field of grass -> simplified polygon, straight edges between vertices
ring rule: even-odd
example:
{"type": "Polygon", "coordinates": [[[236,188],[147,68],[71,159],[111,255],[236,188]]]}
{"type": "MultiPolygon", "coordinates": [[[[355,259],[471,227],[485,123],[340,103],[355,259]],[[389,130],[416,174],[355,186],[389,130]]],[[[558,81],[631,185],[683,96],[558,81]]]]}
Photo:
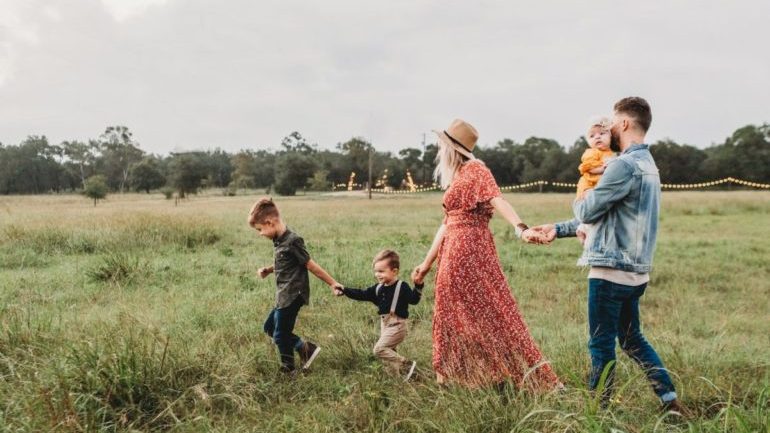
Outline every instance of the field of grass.
{"type": "MultiPolygon", "coordinates": [[[[0,197],[0,431],[104,431],[339,432],[362,431],[401,432],[770,432],[770,192],[665,192],[655,270],[642,304],[644,330],[673,374],[681,399],[697,416],[690,420],[659,414],[655,398],[639,369],[625,355],[619,355],[617,395],[608,409],[601,410],[583,385],[589,363],[586,346],[586,270],[574,266],[581,247],[574,239],[559,240],[549,247],[521,245],[499,217],[492,220],[499,255],[506,274],[536,340],[568,386],[565,393],[545,395],[438,387],[430,377],[432,284],[427,284],[425,300],[412,309],[410,334],[400,350],[420,363],[424,379],[409,385],[387,377],[370,350],[378,335],[378,318],[374,306],[332,296],[322,282],[312,279],[312,305],[302,309],[296,331],[324,347],[311,373],[292,381],[279,374],[276,349],[262,332],[262,323],[273,302],[274,279],[258,280],[255,269],[272,261],[272,245],[245,225],[246,215],[256,196],[197,196],[176,205],[158,195],[114,195],[97,206],[79,196],[0,197]]],[[[367,286],[373,281],[369,262],[376,251],[389,246],[402,254],[403,276],[422,259],[442,218],[439,193],[414,196],[362,198],[317,196],[277,199],[288,225],[304,236],[314,259],[346,286],[367,286]]],[[[568,219],[571,194],[507,194],[508,198],[528,224],[568,219]]]]}

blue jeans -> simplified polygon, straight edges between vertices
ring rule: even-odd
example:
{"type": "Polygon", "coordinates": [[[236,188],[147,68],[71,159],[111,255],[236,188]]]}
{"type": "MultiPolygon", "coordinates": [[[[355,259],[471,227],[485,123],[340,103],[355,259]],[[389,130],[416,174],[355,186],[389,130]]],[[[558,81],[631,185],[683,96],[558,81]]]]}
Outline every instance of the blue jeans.
{"type": "Polygon", "coordinates": [[[304,305],[303,297],[299,296],[289,306],[282,308],[274,308],[268,315],[264,325],[264,332],[272,338],[278,347],[283,368],[289,370],[294,370],[294,350],[298,351],[303,347],[304,343],[293,331],[300,308],[304,305]]]}
{"type": "Polygon", "coordinates": [[[589,347],[592,364],[589,385],[592,391],[599,387],[602,374],[608,364],[612,361],[602,397],[606,400],[611,395],[614,376],[615,340],[617,338],[623,351],[635,361],[644,371],[654,391],[664,403],[676,399],[675,389],[671,379],[657,353],[645,338],[640,330],[639,309],[639,298],[643,295],[647,285],[646,283],[639,286],[627,286],[600,279],[589,279],[588,311],[589,323],[589,347]]]}

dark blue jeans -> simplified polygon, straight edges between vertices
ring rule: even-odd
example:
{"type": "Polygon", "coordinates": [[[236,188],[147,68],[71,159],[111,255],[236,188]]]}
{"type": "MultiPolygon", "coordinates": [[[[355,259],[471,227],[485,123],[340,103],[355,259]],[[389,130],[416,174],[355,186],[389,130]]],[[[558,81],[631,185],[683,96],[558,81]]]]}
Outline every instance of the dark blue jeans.
{"type": "Polygon", "coordinates": [[[272,338],[277,346],[279,351],[282,365],[285,369],[294,370],[294,350],[299,351],[302,347],[304,343],[293,331],[300,308],[304,305],[303,297],[299,296],[289,306],[282,308],[274,308],[269,314],[264,324],[264,332],[272,338]]]}
{"type": "Polygon", "coordinates": [[[676,398],[675,388],[657,353],[645,338],[640,330],[639,309],[639,298],[643,295],[647,285],[646,283],[639,286],[627,286],[600,279],[589,279],[588,309],[589,325],[589,344],[592,366],[589,382],[590,388],[594,390],[599,387],[602,374],[608,364],[612,362],[605,385],[604,400],[608,399],[611,395],[614,376],[615,342],[616,337],[623,351],[635,361],[643,369],[655,392],[662,401],[666,402],[676,398]]]}

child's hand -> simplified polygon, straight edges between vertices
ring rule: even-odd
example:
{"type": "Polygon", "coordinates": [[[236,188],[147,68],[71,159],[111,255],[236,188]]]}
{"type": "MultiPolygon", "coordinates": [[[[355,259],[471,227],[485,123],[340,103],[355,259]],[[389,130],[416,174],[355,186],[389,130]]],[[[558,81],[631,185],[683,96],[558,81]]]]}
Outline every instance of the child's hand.
{"type": "Polygon", "coordinates": [[[412,281],[416,284],[422,284],[426,275],[430,272],[430,266],[424,263],[422,263],[416,267],[413,271],[411,275],[412,281]]]}
{"type": "Polygon", "coordinates": [[[333,295],[337,296],[341,296],[345,293],[343,293],[344,286],[338,282],[334,282],[334,283],[330,285],[332,292],[333,295]]]}
{"type": "Polygon", "coordinates": [[[588,188],[579,194],[576,199],[577,201],[585,199],[586,196],[589,191],[593,189],[594,188],[588,188]]]}
{"type": "Polygon", "coordinates": [[[263,279],[267,277],[273,271],[268,267],[263,267],[258,269],[258,273],[259,277],[263,279]]]}

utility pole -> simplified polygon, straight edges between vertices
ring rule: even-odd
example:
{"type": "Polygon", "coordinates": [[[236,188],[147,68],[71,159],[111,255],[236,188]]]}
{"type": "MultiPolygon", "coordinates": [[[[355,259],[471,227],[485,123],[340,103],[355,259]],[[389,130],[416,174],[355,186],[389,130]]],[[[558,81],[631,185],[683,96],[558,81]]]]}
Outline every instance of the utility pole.
{"type": "Polygon", "coordinates": [[[368,183],[368,197],[371,201],[372,195],[372,150],[373,146],[371,144],[368,149],[368,183]]]}
{"type": "Polygon", "coordinates": [[[422,135],[422,183],[425,184],[426,182],[426,158],[425,154],[426,150],[426,135],[424,132],[422,135]]]}

